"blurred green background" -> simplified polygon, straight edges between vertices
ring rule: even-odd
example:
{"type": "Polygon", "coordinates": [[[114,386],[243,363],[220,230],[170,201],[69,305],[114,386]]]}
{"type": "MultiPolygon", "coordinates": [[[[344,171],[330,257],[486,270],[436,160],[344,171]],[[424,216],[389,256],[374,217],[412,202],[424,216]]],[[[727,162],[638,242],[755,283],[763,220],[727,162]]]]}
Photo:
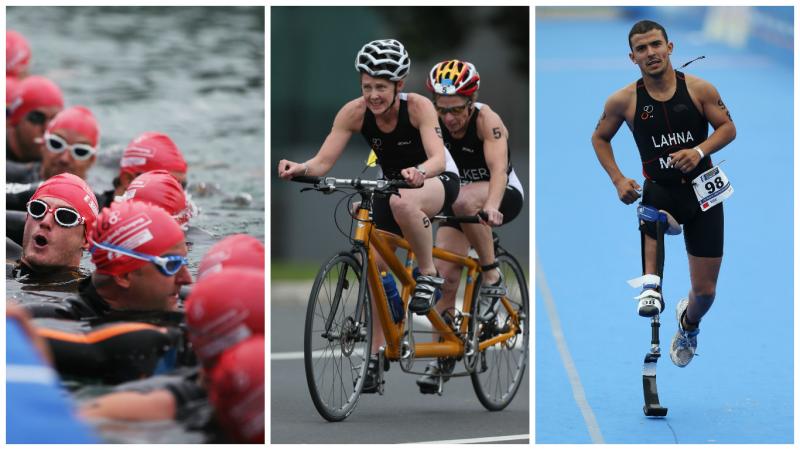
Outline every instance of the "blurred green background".
{"type": "MultiPolygon", "coordinates": [[[[394,38],[404,43],[413,63],[404,91],[428,95],[424,82],[430,68],[439,61],[456,58],[474,62],[481,76],[480,101],[487,103],[501,116],[509,130],[512,162],[526,190],[526,206],[516,220],[498,230],[505,245],[527,266],[530,228],[528,211],[529,161],[529,9],[525,7],[454,7],[271,7],[271,72],[267,81],[271,91],[271,160],[268,169],[271,174],[271,231],[272,275],[274,279],[312,277],[319,265],[331,253],[348,246],[348,241],[338,230],[332,219],[338,198],[314,193],[300,193],[301,186],[277,179],[277,165],[280,158],[302,161],[314,156],[329,131],[336,113],[347,102],[361,95],[354,61],[356,53],[365,43],[375,39],[394,38]]],[[[369,149],[360,135],[354,135],[343,155],[328,175],[340,177],[376,177],[375,168],[362,172],[369,149]]],[[[350,230],[347,214],[337,214],[337,219],[345,234],[350,230]]]]}

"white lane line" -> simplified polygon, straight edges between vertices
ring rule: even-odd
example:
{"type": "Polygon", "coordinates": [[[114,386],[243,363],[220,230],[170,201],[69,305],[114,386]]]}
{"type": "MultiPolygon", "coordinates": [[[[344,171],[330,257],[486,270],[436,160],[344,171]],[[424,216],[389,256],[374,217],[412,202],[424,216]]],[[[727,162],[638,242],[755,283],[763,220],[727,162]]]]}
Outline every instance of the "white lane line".
{"type": "Polygon", "coordinates": [[[304,355],[303,350],[298,352],[289,352],[275,353],[271,353],[271,360],[290,360],[303,359],[304,355]]]}
{"type": "MultiPolygon", "coordinates": [[[[296,360],[305,358],[303,350],[298,352],[291,352],[271,353],[271,360],[296,360]]],[[[335,357],[339,358],[343,357],[340,348],[335,348],[333,351],[329,350],[318,350],[313,352],[313,356],[317,358],[324,357],[335,357]]],[[[364,352],[360,349],[356,349],[350,354],[364,358],[364,352]]]]}
{"type": "Polygon", "coordinates": [[[536,275],[537,287],[541,292],[558,350],[570,382],[575,400],[582,414],[593,443],[605,443],[595,416],[589,404],[579,376],[566,342],[560,320],[553,297],[548,285],[537,252],[536,259],[536,275]]]}
{"type": "Polygon", "coordinates": [[[466,444],[487,443],[508,441],[517,440],[530,440],[530,434],[523,434],[521,435],[513,435],[490,437],[473,438],[448,440],[417,442],[409,442],[404,444],[466,444]]]}

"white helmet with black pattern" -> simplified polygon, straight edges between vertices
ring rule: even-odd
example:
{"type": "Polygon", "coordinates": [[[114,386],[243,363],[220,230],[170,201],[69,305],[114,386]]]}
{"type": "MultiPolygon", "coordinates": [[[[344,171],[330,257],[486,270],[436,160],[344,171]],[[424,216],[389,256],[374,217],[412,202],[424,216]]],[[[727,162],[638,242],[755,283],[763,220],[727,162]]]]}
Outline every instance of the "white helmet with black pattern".
{"type": "Polygon", "coordinates": [[[355,67],[357,71],[364,73],[377,78],[386,78],[392,81],[399,81],[404,79],[407,75],[409,71],[411,62],[408,53],[401,42],[393,39],[384,39],[382,40],[374,40],[364,45],[357,54],[355,62],[355,67]]]}

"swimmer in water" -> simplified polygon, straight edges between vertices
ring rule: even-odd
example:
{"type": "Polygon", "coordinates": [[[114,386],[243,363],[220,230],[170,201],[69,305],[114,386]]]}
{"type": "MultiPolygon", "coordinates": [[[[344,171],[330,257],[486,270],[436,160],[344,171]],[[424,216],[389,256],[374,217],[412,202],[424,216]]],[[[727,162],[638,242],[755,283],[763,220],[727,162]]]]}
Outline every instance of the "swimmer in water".
{"type": "Polygon", "coordinates": [[[153,204],[162,208],[171,214],[184,231],[188,229],[190,219],[196,215],[197,209],[189,200],[179,182],[167,170],[153,170],[140,175],[131,181],[123,195],[116,197],[116,201],[140,201],[153,204]]]}
{"type": "Polygon", "coordinates": [[[41,160],[43,137],[47,124],[65,107],[62,93],[58,86],[49,79],[39,76],[30,76],[19,82],[7,98],[6,145],[6,161],[27,163],[41,160]]]}
{"type": "MultiPolygon", "coordinates": [[[[6,170],[7,178],[7,183],[34,183],[45,180],[62,173],[71,173],[85,180],[89,169],[95,164],[100,134],[97,122],[91,111],[87,108],[82,106],[75,106],[59,112],[49,123],[43,136],[44,148],[41,153],[41,163],[36,163],[9,165],[6,170]]],[[[10,203],[23,204],[27,199],[23,199],[10,203]]],[[[21,209],[11,204],[8,209],[21,209]]]]}
{"type": "Polygon", "coordinates": [[[114,189],[104,192],[97,197],[103,207],[110,205],[117,196],[122,196],[128,188],[129,184],[138,176],[146,172],[156,170],[164,170],[171,174],[185,190],[186,185],[188,166],[181,151],[171,138],[165,134],[154,132],[146,132],[133,139],[124,150],[120,163],[120,173],[113,181],[114,189]]]}
{"type": "Polygon", "coordinates": [[[88,185],[79,177],[69,174],[60,174],[49,179],[38,188],[28,203],[22,242],[22,257],[13,268],[12,277],[19,278],[24,276],[51,277],[66,273],[72,277],[76,276],[83,250],[88,248],[89,235],[97,218],[98,210],[96,199],[88,185]]]}

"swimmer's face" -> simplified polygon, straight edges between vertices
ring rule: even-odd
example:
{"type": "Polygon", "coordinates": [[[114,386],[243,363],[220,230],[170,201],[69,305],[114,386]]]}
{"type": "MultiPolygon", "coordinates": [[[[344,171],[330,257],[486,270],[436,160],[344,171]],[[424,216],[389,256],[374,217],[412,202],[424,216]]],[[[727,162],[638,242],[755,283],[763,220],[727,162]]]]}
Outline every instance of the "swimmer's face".
{"type": "MultiPolygon", "coordinates": [[[[30,267],[36,270],[46,271],[69,267],[79,267],[82,249],[86,242],[84,233],[85,225],[80,225],[68,228],[63,227],[56,222],[52,212],[48,211],[42,219],[35,219],[29,215],[25,222],[22,245],[23,251],[21,260],[30,267]]],[[[65,207],[73,209],[66,201],[52,197],[39,198],[52,208],[65,207]]]]}
{"type": "MultiPolygon", "coordinates": [[[[164,276],[153,263],[148,263],[131,273],[129,293],[129,303],[128,308],[138,310],[176,311],[178,306],[178,295],[181,286],[192,283],[191,275],[185,265],[173,276],[164,276]]],[[[181,241],[158,256],[166,256],[173,255],[186,256],[187,252],[185,241],[181,241]]]]}
{"type": "Polygon", "coordinates": [[[42,138],[48,124],[62,108],[55,106],[38,108],[30,113],[19,122],[15,128],[19,147],[22,154],[23,161],[38,161],[45,150],[42,138]]]}
{"type": "Polygon", "coordinates": [[[456,95],[451,96],[437,96],[434,103],[435,108],[440,119],[451,134],[458,135],[465,131],[469,121],[471,110],[470,100],[462,96],[456,95]]]}
{"type": "Polygon", "coordinates": [[[632,51],[629,56],[634,63],[638,65],[643,75],[659,76],[671,69],[670,56],[673,48],[673,44],[667,41],[661,30],[653,29],[645,33],[632,35],[630,43],[632,51]]]}
{"type": "MultiPolygon", "coordinates": [[[[71,149],[66,149],[58,153],[52,152],[45,145],[42,151],[42,174],[44,179],[48,179],[53,176],[63,173],[71,173],[85,180],[89,170],[96,160],[96,154],[94,154],[86,160],[76,160],[73,156],[71,149]]],[[[77,144],[84,144],[92,146],[91,141],[84,135],[73,130],[67,129],[57,129],[52,131],[53,134],[63,139],[70,146],[77,144]]]]}
{"type": "Polygon", "coordinates": [[[402,80],[396,83],[397,86],[395,90],[395,83],[386,79],[374,77],[361,73],[361,86],[362,94],[368,108],[373,114],[378,115],[386,112],[393,101],[396,94],[401,91],[404,84],[402,80]]]}

